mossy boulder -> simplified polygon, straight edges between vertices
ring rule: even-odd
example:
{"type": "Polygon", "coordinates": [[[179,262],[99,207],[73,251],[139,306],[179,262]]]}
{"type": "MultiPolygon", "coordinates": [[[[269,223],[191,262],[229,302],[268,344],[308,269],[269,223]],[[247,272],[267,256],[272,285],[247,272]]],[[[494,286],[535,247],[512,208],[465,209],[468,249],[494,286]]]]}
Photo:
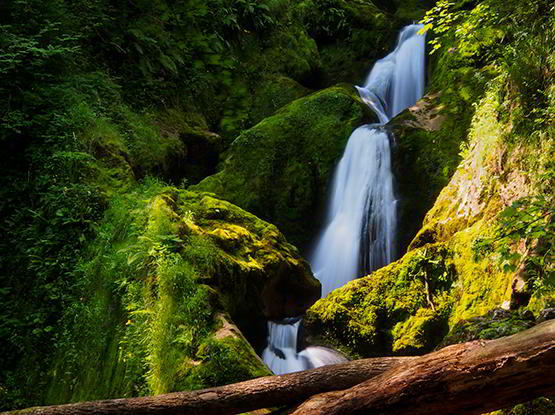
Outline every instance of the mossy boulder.
{"type": "Polygon", "coordinates": [[[192,192],[148,181],[125,195],[115,198],[98,230],[98,236],[90,251],[90,257],[81,266],[80,288],[82,297],[68,307],[64,332],[60,337],[54,366],[49,369],[51,383],[43,399],[45,403],[52,403],[164,393],[179,390],[197,389],[245,380],[270,373],[258,357],[251,343],[261,349],[266,335],[266,319],[296,316],[303,313],[320,295],[320,283],[312,276],[309,266],[286,240],[276,227],[233,205],[208,194],[192,192]]]}
{"type": "Polygon", "coordinates": [[[217,314],[215,318],[217,322],[212,335],[205,339],[198,348],[192,360],[182,368],[181,384],[175,384],[175,390],[187,390],[197,385],[190,385],[190,380],[194,379],[195,383],[205,385],[223,385],[233,383],[240,379],[250,379],[258,377],[271,375],[271,371],[267,369],[258,355],[254,351],[252,347],[240,331],[225,314],[217,314]]]}
{"type": "Polygon", "coordinates": [[[212,195],[193,192],[182,191],[175,194],[177,212],[185,212],[185,216],[179,225],[179,234],[186,243],[184,254],[192,263],[210,261],[210,266],[206,268],[203,281],[217,289],[221,294],[225,307],[233,317],[243,321],[251,320],[256,317],[271,319],[279,319],[301,315],[306,309],[320,297],[320,282],[313,277],[308,264],[299,254],[296,248],[288,243],[276,227],[237,207],[226,201],[218,199],[212,195]]]}
{"type": "Polygon", "coordinates": [[[319,209],[324,205],[329,181],[335,165],[341,155],[349,135],[357,126],[374,119],[374,115],[361,100],[351,86],[336,86],[294,101],[252,128],[244,132],[233,142],[220,172],[205,179],[191,189],[211,192],[277,225],[294,244],[304,247],[314,234],[319,223],[319,209]]]}
{"type": "Polygon", "coordinates": [[[442,244],[435,244],[409,253],[399,260],[365,277],[353,281],[334,291],[327,297],[319,300],[306,312],[305,329],[313,342],[327,344],[338,348],[353,357],[398,354],[418,354],[430,351],[438,344],[446,333],[448,317],[453,301],[448,295],[455,278],[451,252],[442,244]]]}

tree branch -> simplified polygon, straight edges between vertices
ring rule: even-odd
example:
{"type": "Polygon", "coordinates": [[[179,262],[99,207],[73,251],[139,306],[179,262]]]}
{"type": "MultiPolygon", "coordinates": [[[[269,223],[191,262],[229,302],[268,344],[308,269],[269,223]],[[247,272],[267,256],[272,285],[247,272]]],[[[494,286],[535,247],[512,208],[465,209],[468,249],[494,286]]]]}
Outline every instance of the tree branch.
{"type": "Polygon", "coordinates": [[[318,415],[350,414],[397,415],[403,414],[420,415],[448,414],[467,415],[479,414],[507,407],[539,397],[555,395],[555,320],[551,320],[512,336],[490,341],[476,341],[450,346],[401,365],[381,375],[347,390],[322,394],[313,397],[294,410],[293,415],[318,415]]]}
{"type": "MultiPolygon", "coordinates": [[[[179,392],[149,397],[122,399],[116,399],[25,409],[25,414],[41,415],[126,414],[132,415],[147,414],[213,415],[235,414],[257,409],[286,405],[296,405],[313,395],[323,392],[348,388],[380,374],[402,363],[416,359],[412,357],[383,357],[347,362],[280,376],[270,376],[219,387],[196,391],[179,392]]],[[[21,414],[20,410],[4,413],[4,415],[21,414]]]]}

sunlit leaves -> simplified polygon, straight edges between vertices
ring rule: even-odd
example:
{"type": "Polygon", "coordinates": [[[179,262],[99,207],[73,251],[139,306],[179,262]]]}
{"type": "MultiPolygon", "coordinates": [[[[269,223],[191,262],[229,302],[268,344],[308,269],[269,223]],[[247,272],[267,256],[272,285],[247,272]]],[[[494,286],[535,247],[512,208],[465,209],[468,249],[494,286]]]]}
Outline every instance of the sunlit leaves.
{"type": "Polygon", "coordinates": [[[501,264],[505,272],[514,272],[525,260],[524,266],[534,289],[538,290],[554,284],[555,272],[554,262],[555,256],[555,207],[551,198],[539,194],[539,196],[521,198],[501,212],[498,219],[499,223],[495,236],[478,240],[474,244],[473,249],[476,257],[480,258],[483,254],[488,253],[495,249],[500,258],[501,264]],[[516,249],[520,241],[525,241],[529,247],[525,256],[516,249]]]}

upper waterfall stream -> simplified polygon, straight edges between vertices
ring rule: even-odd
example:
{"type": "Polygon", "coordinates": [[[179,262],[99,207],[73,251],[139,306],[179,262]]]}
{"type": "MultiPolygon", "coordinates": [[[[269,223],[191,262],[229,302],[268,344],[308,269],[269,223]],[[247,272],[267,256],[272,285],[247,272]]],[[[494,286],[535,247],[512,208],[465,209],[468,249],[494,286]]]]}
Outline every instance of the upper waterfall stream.
{"type": "MultiPolygon", "coordinates": [[[[334,175],[326,222],[316,242],[310,261],[315,275],[322,283],[322,296],[326,296],[332,291],[350,281],[386,265],[395,259],[396,215],[396,199],[394,193],[394,182],[391,166],[390,140],[383,127],[390,119],[408,107],[414,105],[423,93],[425,85],[425,37],[419,34],[422,25],[409,25],[400,32],[394,51],[375,63],[363,86],[357,87],[360,97],[377,113],[380,123],[361,126],[352,133],[334,175]]],[[[268,346],[263,353],[264,361],[274,373],[281,374],[320,366],[338,361],[342,358],[325,348],[309,347],[298,353],[297,348],[297,334],[299,320],[292,324],[269,322],[268,346]]]]}

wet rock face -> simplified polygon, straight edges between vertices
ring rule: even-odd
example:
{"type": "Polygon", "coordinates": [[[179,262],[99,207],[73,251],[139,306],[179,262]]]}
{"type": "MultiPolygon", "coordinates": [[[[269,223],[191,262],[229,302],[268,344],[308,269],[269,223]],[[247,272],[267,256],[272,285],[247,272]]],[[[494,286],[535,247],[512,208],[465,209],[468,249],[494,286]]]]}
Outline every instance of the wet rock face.
{"type": "Polygon", "coordinates": [[[398,252],[404,252],[412,239],[419,230],[427,211],[432,207],[442,188],[446,185],[459,157],[452,149],[459,146],[452,143],[459,138],[453,137],[449,140],[445,140],[447,126],[446,117],[441,113],[444,108],[437,94],[425,96],[413,106],[407,109],[387,123],[392,136],[392,167],[394,172],[399,200],[399,227],[402,231],[398,238],[398,252]]]}

